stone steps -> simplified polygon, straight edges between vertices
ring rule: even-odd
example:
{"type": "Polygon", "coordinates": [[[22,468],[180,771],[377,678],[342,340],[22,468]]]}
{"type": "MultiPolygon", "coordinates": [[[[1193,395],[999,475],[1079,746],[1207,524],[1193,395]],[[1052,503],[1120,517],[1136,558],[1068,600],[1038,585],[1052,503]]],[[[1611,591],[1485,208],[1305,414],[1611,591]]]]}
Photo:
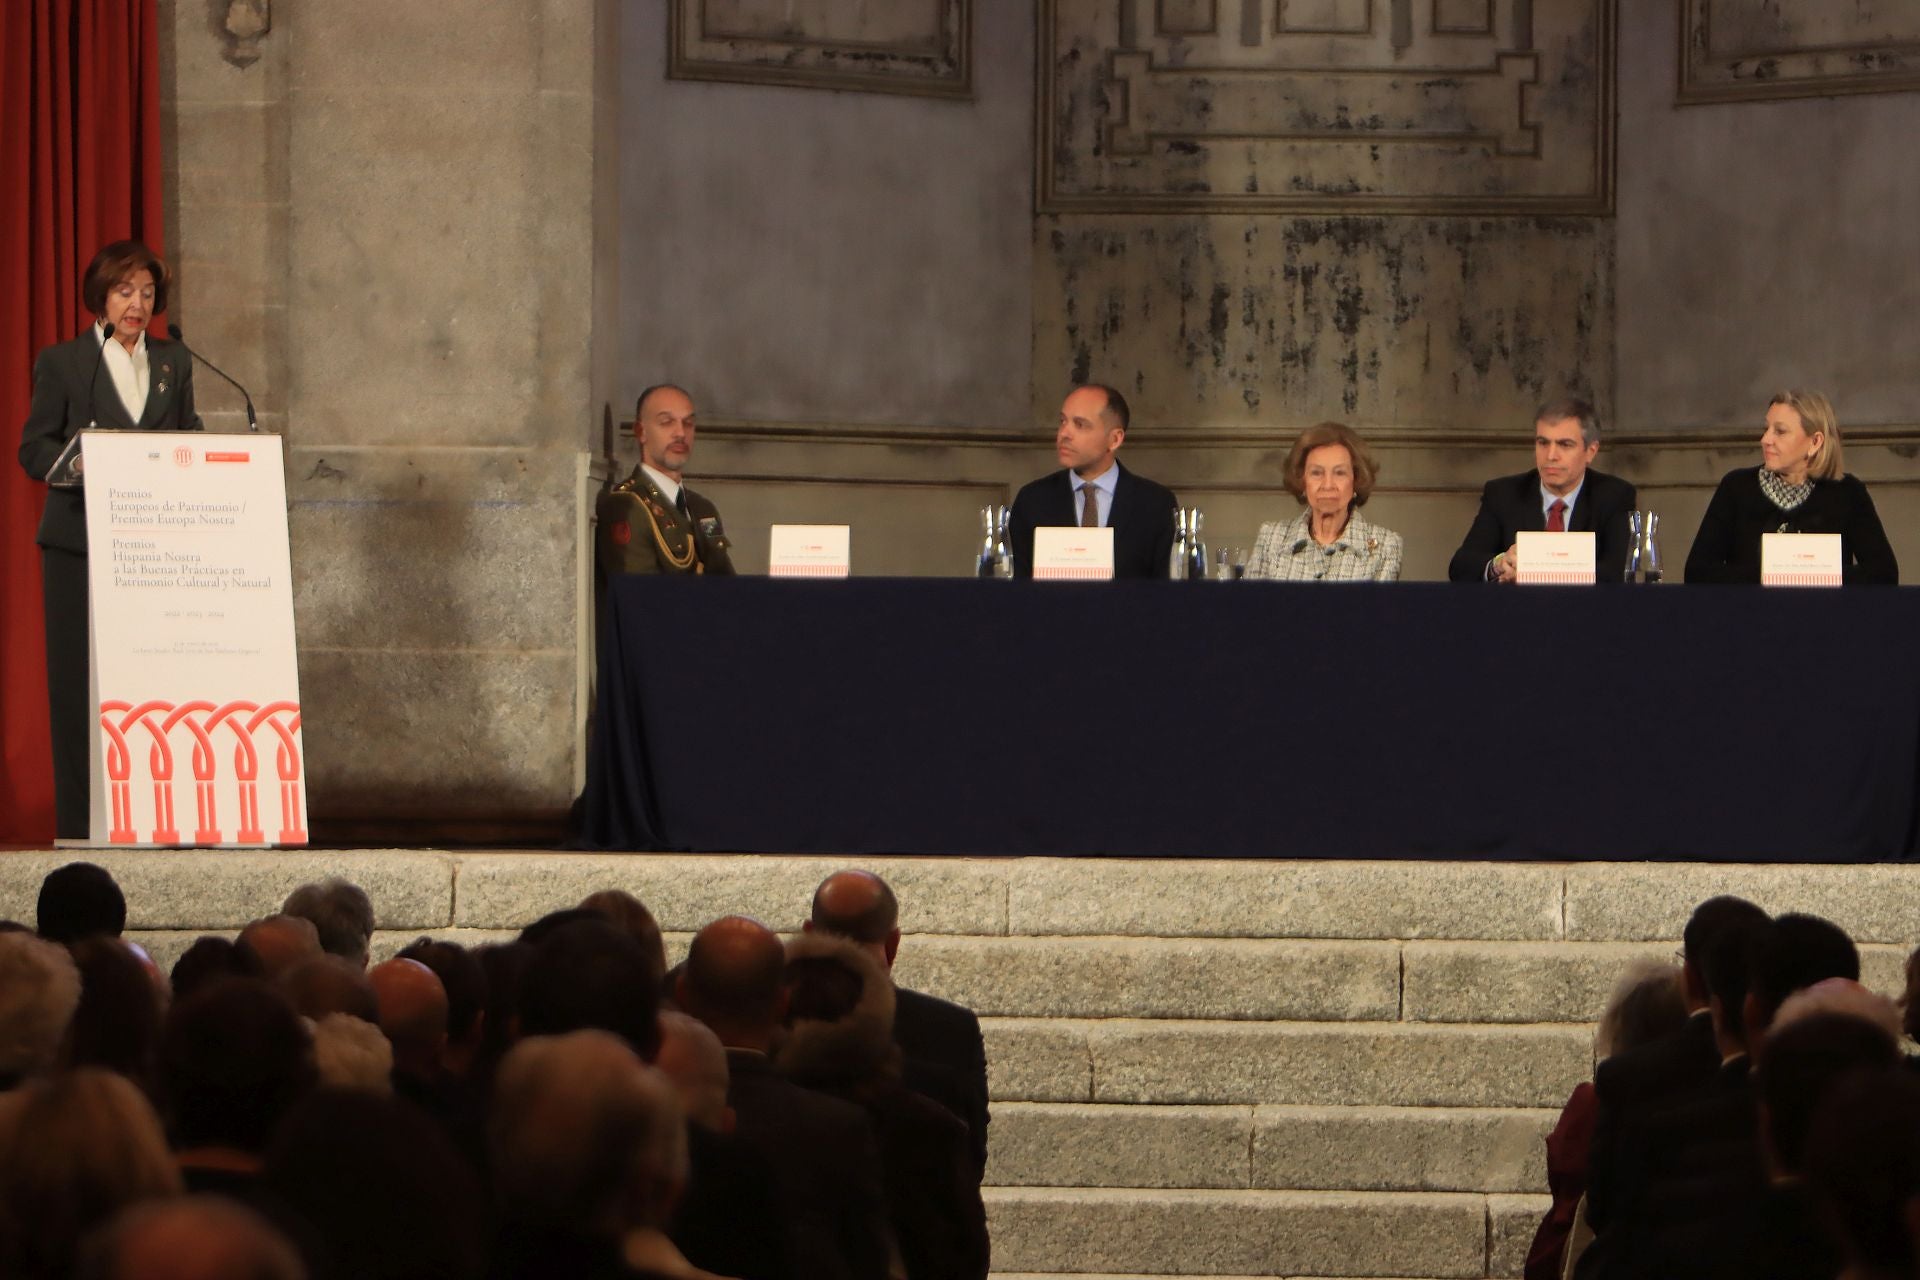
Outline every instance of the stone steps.
{"type": "Polygon", "coordinates": [[[999,1186],[1296,1190],[1431,1191],[1497,1193],[1532,1193],[1545,1185],[1543,1140],[1557,1118],[1557,1109],[1107,1104],[1001,1102],[994,1107],[988,1181],[999,1186]]]}
{"type": "Polygon", "coordinates": [[[1477,1278],[1519,1276],[1528,1243],[1549,1200],[1545,1196],[1430,1193],[991,1188],[986,1194],[995,1265],[1004,1271],[1045,1274],[1085,1272],[1197,1275],[1358,1275],[1477,1278]]]}
{"type": "MultiPolygon", "coordinates": [[[[982,1015],[994,1108],[987,1195],[998,1274],[1008,1280],[1047,1276],[1394,1277],[1404,1280],[1516,1276],[1545,1203],[1543,1139],[1573,1086],[1590,1075],[1592,1024],[1623,967],[1637,958],[1668,959],[1691,905],[1714,892],[1742,893],[1772,910],[1810,910],[1841,923],[1861,943],[1867,984],[1897,994],[1907,949],[1920,937],[1920,899],[1906,892],[1907,868],[1700,865],[868,859],[899,891],[907,930],[896,972],[900,982],[965,1003],[982,1015]]],[[[354,850],[281,852],[101,851],[85,855],[111,868],[129,895],[130,930],[165,967],[200,933],[231,933],[305,881],[342,873],[368,889],[380,914],[373,952],[381,958],[424,932],[472,945],[509,939],[530,921],[605,887],[627,888],[654,909],[676,960],[695,929],[718,915],[743,911],[789,931],[802,921],[815,883],[843,862],[828,858],[354,850]]],[[[74,853],[0,853],[0,917],[31,921],[40,877],[74,853]]]]}

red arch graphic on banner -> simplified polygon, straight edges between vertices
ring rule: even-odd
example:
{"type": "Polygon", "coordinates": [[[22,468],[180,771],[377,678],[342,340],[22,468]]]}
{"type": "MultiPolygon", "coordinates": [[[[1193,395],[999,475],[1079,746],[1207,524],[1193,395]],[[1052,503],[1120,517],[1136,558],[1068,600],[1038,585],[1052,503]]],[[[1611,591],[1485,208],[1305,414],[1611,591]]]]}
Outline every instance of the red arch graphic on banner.
{"type": "Polygon", "coordinates": [[[304,844],[309,841],[301,808],[302,756],[297,736],[302,720],[299,704],[285,700],[262,705],[241,699],[218,706],[203,699],[176,704],[153,699],[136,706],[124,701],[102,701],[100,724],[107,737],[107,768],[112,800],[111,843],[138,843],[131,807],[131,750],[126,736],[137,722],[151,737],[149,760],[155,799],[154,843],[183,844],[174,819],[172,791],[174,756],[169,734],[183,724],[193,739],[191,757],[196,799],[195,843],[221,843],[216,805],[219,759],[214,737],[222,723],[235,735],[234,774],[239,790],[238,843],[266,843],[257,803],[259,752],[254,736],[264,724],[276,738],[275,763],[280,788],[281,818],[278,844],[304,844]]]}

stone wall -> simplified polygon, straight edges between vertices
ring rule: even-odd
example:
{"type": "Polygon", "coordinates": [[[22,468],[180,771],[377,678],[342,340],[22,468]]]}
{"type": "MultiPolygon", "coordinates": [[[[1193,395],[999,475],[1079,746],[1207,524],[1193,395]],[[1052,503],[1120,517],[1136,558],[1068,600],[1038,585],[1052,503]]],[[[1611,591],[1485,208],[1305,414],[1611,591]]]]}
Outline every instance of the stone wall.
{"type": "MultiPolygon", "coordinates": [[[[266,429],[285,431],[311,807],[318,824],[370,818],[390,829],[416,819],[521,820],[563,813],[576,788],[583,707],[581,629],[584,464],[611,363],[617,244],[608,123],[617,106],[614,59],[618,8],[613,0],[395,5],[364,0],[268,6],[273,27],[241,54],[221,28],[226,8],[176,0],[165,8],[172,121],[169,222],[182,269],[181,322],[200,347],[256,390],[266,429]]],[[[238,400],[201,379],[209,428],[239,428],[238,400]]]]}

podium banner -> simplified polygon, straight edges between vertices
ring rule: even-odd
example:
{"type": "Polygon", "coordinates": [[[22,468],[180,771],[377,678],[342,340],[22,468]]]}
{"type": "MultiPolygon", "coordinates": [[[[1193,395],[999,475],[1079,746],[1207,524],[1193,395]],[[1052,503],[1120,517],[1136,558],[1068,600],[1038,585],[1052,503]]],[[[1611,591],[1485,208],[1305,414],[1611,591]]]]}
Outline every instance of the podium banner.
{"type": "Polygon", "coordinates": [[[274,436],[142,432],[85,432],[82,451],[89,548],[92,702],[97,712],[91,774],[92,843],[107,845],[306,845],[303,751],[281,439],[274,436]]]}

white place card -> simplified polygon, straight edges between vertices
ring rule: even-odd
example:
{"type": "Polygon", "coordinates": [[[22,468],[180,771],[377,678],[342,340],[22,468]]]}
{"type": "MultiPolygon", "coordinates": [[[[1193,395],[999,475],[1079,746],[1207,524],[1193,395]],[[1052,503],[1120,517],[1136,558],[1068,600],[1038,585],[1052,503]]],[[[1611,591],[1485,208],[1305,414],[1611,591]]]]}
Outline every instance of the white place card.
{"type": "Polygon", "coordinates": [[[774,524],[770,530],[769,577],[847,578],[850,571],[850,525],[788,525],[774,524]]]}
{"type": "Polygon", "coordinates": [[[1843,557],[1842,536],[1838,534],[1798,534],[1766,533],[1761,538],[1761,585],[1766,586],[1839,586],[1843,584],[1843,557]]]}
{"type": "Polygon", "coordinates": [[[1593,531],[1580,532],[1519,532],[1516,536],[1516,581],[1523,584],[1572,585],[1596,583],[1596,536],[1593,531]]]}
{"type": "Polygon", "coordinates": [[[1108,580],[1114,577],[1113,528],[1039,527],[1034,530],[1033,578],[1039,580],[1108,580]]]}

